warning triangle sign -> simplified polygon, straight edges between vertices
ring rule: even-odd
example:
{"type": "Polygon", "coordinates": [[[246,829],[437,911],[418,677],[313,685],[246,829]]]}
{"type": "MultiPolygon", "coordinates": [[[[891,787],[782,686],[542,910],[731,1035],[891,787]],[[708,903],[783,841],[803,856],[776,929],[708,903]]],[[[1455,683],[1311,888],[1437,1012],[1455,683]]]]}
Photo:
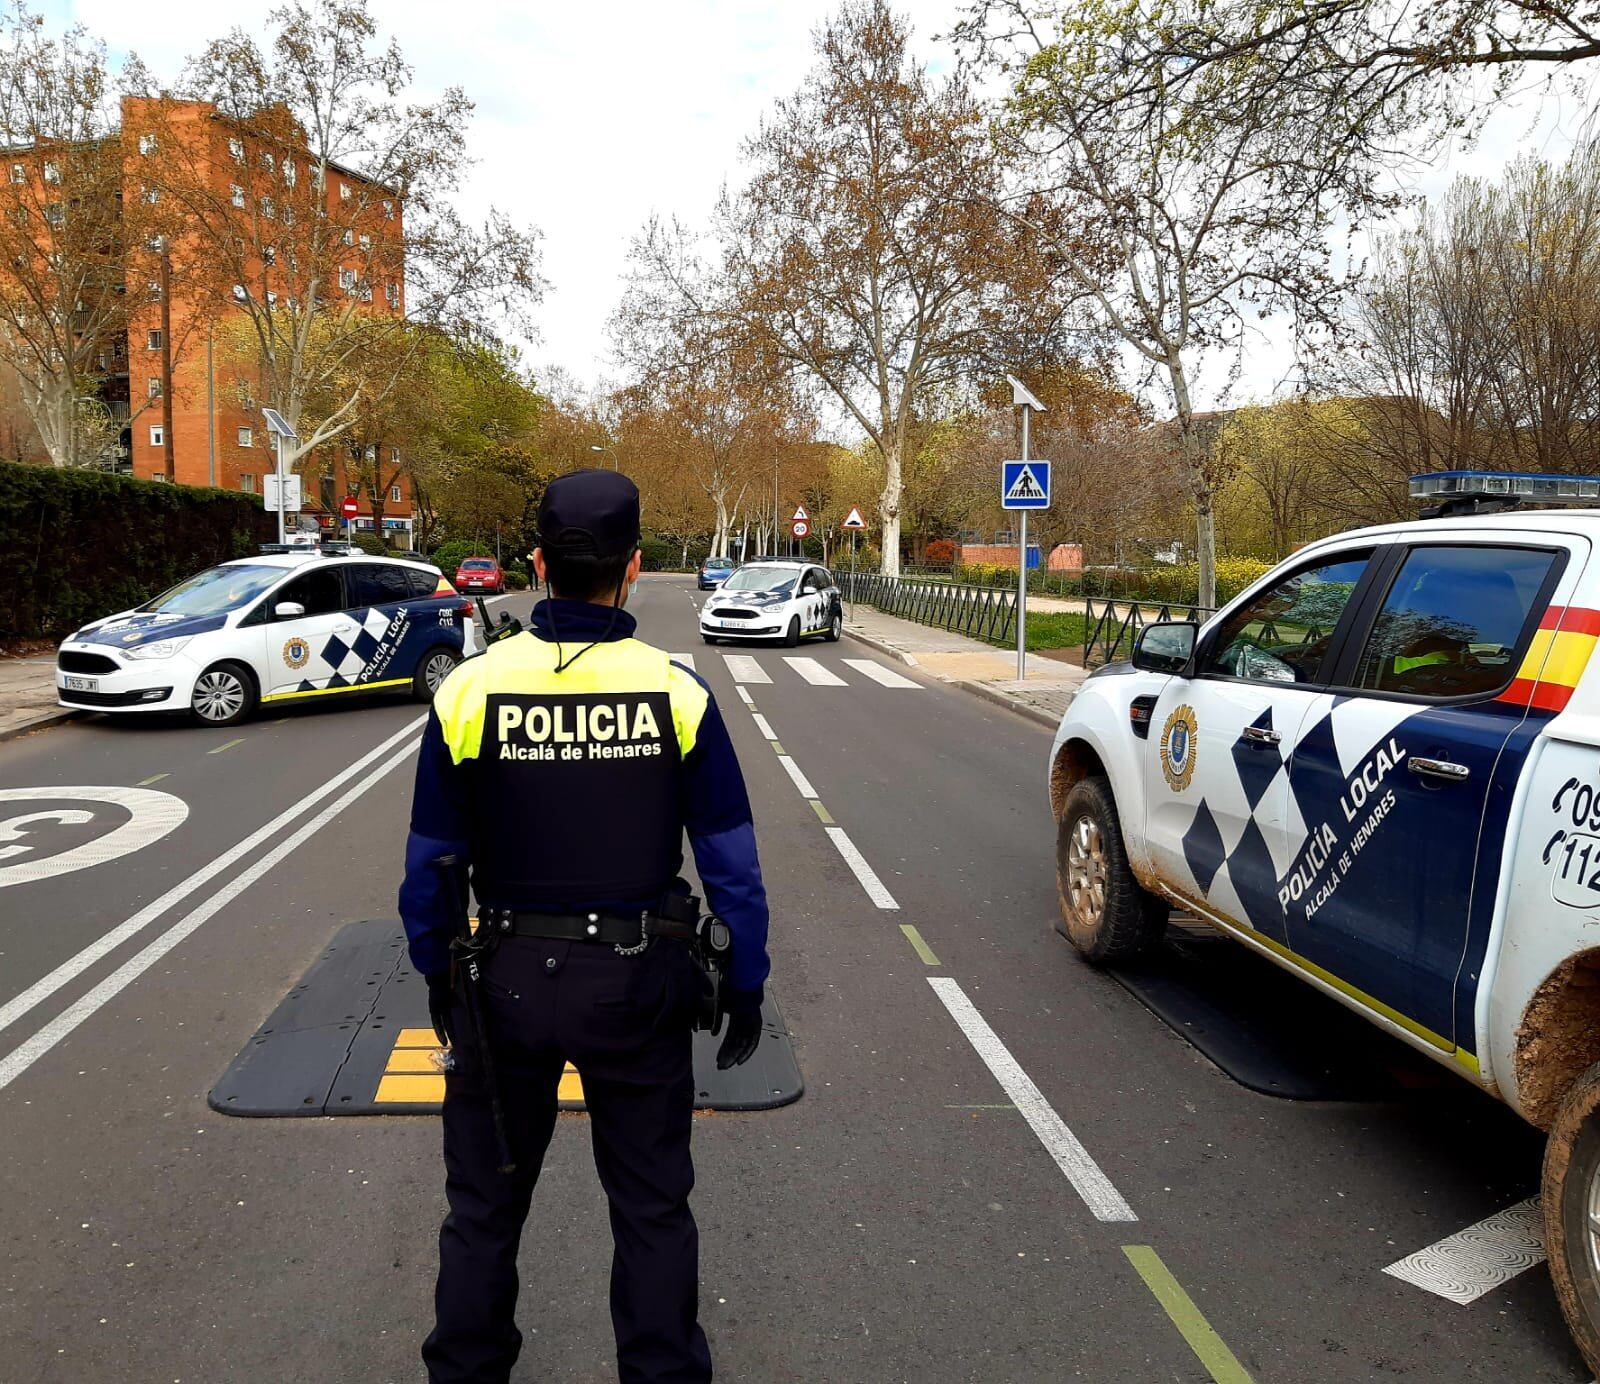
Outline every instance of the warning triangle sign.
{"type": "Polygon", "coordinates": [[[1024,464],[1004,497],[1007,502],[1019,500],[1043,500],[1047,495],[1035,477],[1031,466],[1024,464]]]}
{"type": "Polygon", "coordinates": [[[852,506],[842,523],[843,529],[865,529],[867,526],[858,506],[852,506]]]}
{"type": "Polygon", "coordinates": [[[808,520],[809,516],[807,510],[802,506],[798,506],[792,517],[792,522],[802,522],[808,520]]]}

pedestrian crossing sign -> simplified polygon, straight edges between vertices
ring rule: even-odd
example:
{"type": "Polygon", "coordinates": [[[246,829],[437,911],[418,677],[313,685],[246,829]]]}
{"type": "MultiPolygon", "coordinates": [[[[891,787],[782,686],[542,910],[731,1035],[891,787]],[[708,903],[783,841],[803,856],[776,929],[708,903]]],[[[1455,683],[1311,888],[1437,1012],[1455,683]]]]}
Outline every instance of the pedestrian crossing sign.
{"type": "Polygon", "coordinates": [[[1050,505],[1050,462],[1043,459],[1002,461],[1002,508],[1010,510],[1044,509],[1050,505]]]}

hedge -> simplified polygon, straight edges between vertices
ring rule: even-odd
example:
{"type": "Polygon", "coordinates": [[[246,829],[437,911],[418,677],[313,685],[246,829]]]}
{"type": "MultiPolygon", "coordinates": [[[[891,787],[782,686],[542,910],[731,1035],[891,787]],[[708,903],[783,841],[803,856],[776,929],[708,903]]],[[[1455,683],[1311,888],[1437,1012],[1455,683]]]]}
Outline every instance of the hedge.
{"type": "Polygon", "coordinates": [[[217,561],[254,554],[259,543],[276,537],[276,523],[256,498],[229,491],[134,480],[101,472],[65,470],[0,461],[0,638],[60,638],[89,620],[134,606],[217,561]]]}

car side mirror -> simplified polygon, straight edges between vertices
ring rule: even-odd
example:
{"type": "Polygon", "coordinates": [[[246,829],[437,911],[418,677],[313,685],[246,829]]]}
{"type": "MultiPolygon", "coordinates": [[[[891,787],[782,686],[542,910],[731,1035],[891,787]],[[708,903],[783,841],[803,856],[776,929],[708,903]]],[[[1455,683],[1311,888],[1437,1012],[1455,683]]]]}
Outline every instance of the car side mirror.
{"type": "Polygon", "coordinates": [[[273,609],[274,618],[281,620],[301,617],[305,615],[305,606],[299,602],[289,601],[276,603],[273,609]]]}
{"type": "Polygon", "coordinates": [[[1142,628],[1134,643],[1131,660],[1136,669],[1158,673],[1183,674],[1189,667],[1194,655],[1199,629],[1198,623],[1190,621],[1153,623],[1142,628]]]}

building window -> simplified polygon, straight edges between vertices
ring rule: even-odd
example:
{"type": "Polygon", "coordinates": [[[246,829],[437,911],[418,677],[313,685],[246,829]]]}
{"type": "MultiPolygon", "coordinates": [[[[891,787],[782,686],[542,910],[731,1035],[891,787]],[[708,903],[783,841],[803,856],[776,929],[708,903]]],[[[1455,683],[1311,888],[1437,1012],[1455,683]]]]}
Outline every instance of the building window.
{"type": "Polygon", "coordinates": [[[256,489],[254,474],[246,473],[240,474],[240,488],[242,492],[249,494],[254,494],[256,489]]]}
{"type": "Polygon", "coordinates": [[[157,138],[152,134],[141,134],[138,139],[138,145],[139,153],[143,156],[149,156],[157,150],[157,138]]]}
{"type": "Polygon", "coordinates": [[[291,159],[285,159],[282,168],[284,184],[292,189],[297,184],[297,167],[291,159]]]}
{"type": "Polygon", "coordinates": [[[402,490],[400,485],[396,484],[390,487],[389,498],[392,503],[399,503],[402,499],[402,490]]]}
{"type": "Polygon", "coordinates": [[[160,329],[150,329],[147,334],[147,349],[154,351],[162,349],[162,333],[160,329]]]}
{"type": "Polygon", "coordinates": [[[234,301],[242,304],[248,300],[248,294],[245,286],[241,283],[237,283],[233,285],[232,294],[234,301]]]}
{"type": "Polygon", "coordinates": [[[243,163],[245,155],[244,143],[238,137],[229,138],[229,151],[235,162],[243,163]]]}
{"type": "Polygon", "coordinates": [[[386,296],[389,307],[398,310],[400,306],[400,285],[396,282],[389,282],[386,287],[386,296]]]}
{"type": "Polygon", "coordinates": [[[383,213],[385,219],[394,219],[395,212],[393,200],[388,199],[384,199],[382,203],[383,213]]]}
{"type": "Polygon", "coordinates": [[[260,208],[262,216],[267,219],[274,219],[275,215],[275,209],[272,199],[268,197],[263,197],[260,202],[260,208]]]}
{"type": "Polygon", "coordinates": [[[12,224],[20,227],[28,225],[29,213],[26,206],[19,205],[8,208],[8,217],[12,224]]]}
{"type": "Polygon", "coordinates": [[[359,296],[361,301],[370,303],[373,299],[373,290],[370,282],[363,280],[360,285],[359,296]]]}
{"type": "Polygon", "coordinates": [[[246,197],[245,190],[241,185],[233,184],[230,189],[231,204],[236,208],[244,208],[246,204],[246,197]]]}
{"type": "Polygon", "coordinates": [[[340,287],[347,292],[354,292],[357,282],[357,277],[355,269],[341,269],[339,276],[340,287]]]}
{"type": "Polygon", "coordinates": [[[275,158],[273,154],[270,150],[263,150],[260,155],[260,160],[262,168],[269,171],[275,170],[275,158]]]}
{"type": "Polygon", "coordinates": [[[59,184],[61,180],[59,165],[53,161],[46,161],[43,165],[43,177],[45,182],[51,184],[59,184]]]}
{"type": "Polygon", "coordinates": [[[44,211],[46,220],[53,226],[60,226],[64,224],[65,216],[63,205],[59,202],[51,202],[46,204],[44,211]]]}
{"type": "Polygon", "coordinates": [[[147,282],[147,295],[150,301],[159,301],[161,297],[161,285],[158,279],[147,282]]]}
{"type": "Polygon", "coordinates": [[[149,377],[147,383],[147,389],[148,397],[153,399],[161,396],[161,381],[160,377],[149,377]]]}
{"type": "Polygon", "coordinates": [[[159,189],[152,187],[144,189],[143,196],[143,200],[146,204],[153,205],[158,204],[160,196],[159,189]]]}
{"type": "Polygon", "coordinates": [[[391,462],[398,465],[401,459],[400,448],[396,446],[391,448],[391,462]]]}
{"type": "Polygon", "coordinates": [[[267,290],[265,297],[266,304],[270,308],[275,308],[278,301],[278,295],[275,291],[267,290]]]}
{"type": "Polygon", "coordinates": [[[341,242],[345,247],[353,246],[354,242],[354,233],[352,229],[346,228],[342,233],[341,242]]]}
{"type": "Polygon", "coordinates": [[[362,234],[359,238],[360,247],[363,252],[369,252],[371,248],[371,237],[366,234],[362,234]]]}
{"type": "Polygon", "coordinates": [[[26,182],[26,170],[24,165],[20,164],[12,164],[10,170],[10,180],[12,184],[22,184],[26,182]]]}
{"type": "Polygon", "coordinates": [[[276,246],[268,244],[262,248],[262,260],[264,265],[269,266],[275,265],[276,261],[276,246]]]}
{"type": "Polygon", "coordinates": [[[341,179],[339,186],[339,195],[341,201],[350,199],[352,192],[349,184],[341,179]]]}
{"type": "Polygon", "coordinates": [[[249,426],[242,426],[237,429],[237,443],[240,448],[249,448],[253,446],[253,428],[249,426]]]}
{"type": "Polygon", "coordinates": [[[154,447],[159,447],[164,446],[164,427],[158,424],[149,426],[149,431],[150,445],[154,447]]]}

